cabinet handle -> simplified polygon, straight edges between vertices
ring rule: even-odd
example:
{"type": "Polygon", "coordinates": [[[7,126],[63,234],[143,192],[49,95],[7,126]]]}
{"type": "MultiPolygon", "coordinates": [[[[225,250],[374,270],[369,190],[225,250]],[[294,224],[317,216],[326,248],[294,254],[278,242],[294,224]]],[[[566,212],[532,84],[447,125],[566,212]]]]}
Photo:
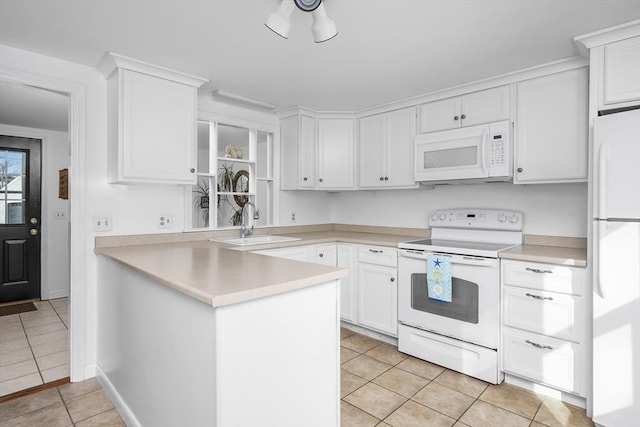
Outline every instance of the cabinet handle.
{"type": "Polygon", "coordinates": [[[390,280],[391,282],[395,282],[395,278],[393,277],[391,277],[390,280]]]}
{"type": "Polygon", "coordinates": [[[307,177],[303,177],[303,181],[307,181],[309,179],[307,177]]]}
{"type": "Polygon", "coordinates": [[[523,168],[517,168],[517,172],[521,173],[522,171],[523,173],[523,168]]]}
{"type": "Polygon", "coordinates": [[[553,347],[547,345],[543,345],[533,342],[529,340],[526,340],[525,342],[537,348],[542,349],[546,349],[553,350],[553,347]]]}
{"type": "Polygon", "coordinates": [[[461,119],[466,119],[466,115],[464,114],[462,114],[461,117],[461,119]]]}
{"type": "Polygon", "coordinates": [[[382,177],[380,177],[379,180],[382,181],[385,179],[382,177]]]}
{"type": "Polygon", "coordinates": [[[381,250],[369,249],[369,252],[374,253],[383,253],[383,250],[381,250]]]}
{"type": "Polygon", "coordinates": [[[322,177],[321,179],[320,177],[319,182],[321,182],[322,184],[323,180],[322,177]]]}
{"type": "Polygon", "coordinates": [[[454,116],[454,121],[458,121],[459,120],[459,116],[455,115],[457,116],[454,116]]]}
{"type": "Polygon", "coordinates": [[[324,256],[323,253],[320,253],[319,256],[321,258],[324,256]]]}
{"type": "Polygon", "coordinates": [[[387,181],[390,179],[388,177],[384,177],[384,180],[387,181]]]}
{"type": "Polygon", "coordinates": [[[194,173],[195,172],[195,168],[190,168],[189,172],[190,170],[190,173],[194,173]]]}
{"type": "Polygon", "coordinates": [[[526,267],[525,270],[531,272],[542,274],[551,274],[554,273],[550,270],[543,270],[535,268],[532,268],[526,267]]]}
{"type": "Polygon", "coordinates": [[[528,293],[525,294],[525,295],[532,298],[540,300],[546,300],[553,301],[553,298],[551,297],[545,297],[528,293]]]}

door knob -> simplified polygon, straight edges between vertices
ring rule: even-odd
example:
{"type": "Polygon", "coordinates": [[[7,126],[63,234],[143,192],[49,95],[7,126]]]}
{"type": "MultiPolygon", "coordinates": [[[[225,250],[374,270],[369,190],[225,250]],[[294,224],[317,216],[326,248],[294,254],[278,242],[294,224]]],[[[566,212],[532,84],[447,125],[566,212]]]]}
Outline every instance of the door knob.
{"type": "Polygon", "coordinates": [[[33,216],[30,220],[31,225],[32,224],[36,224],[38,223],[38,219],[34,217],[33,216]]]}
{"type": "Polygon", "coordinates": [[[29,233],[31,234],[29,235],[36,236],[38,234],[38,230],[36,229],[30,229],[29,233]]]}

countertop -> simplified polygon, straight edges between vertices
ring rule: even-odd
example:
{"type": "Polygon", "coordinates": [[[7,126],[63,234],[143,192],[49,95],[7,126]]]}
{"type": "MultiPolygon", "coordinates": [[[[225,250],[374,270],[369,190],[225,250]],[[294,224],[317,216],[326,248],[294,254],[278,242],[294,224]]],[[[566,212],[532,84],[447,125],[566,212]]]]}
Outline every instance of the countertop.
{"type": "Polygon", "coordinates": [[[586,248],[573,248],[550,246],[535,245],[525,244],[500,252],[499,257],[504,259],[555,264],[562,265],[580,267],[586,267],[587,263],[587,252],[586,248]]]}
{"type": "MultiPolygon", "coordinates": [[[[180,241],[169,243],[148,243],[148,236],[141,236],[139,241],[147,244],[136,244],[136,236],[123,236],[124,244],[120,246],[111,243],[105,247],[96,243],[96,252],[132,270],[136,271],[197,300],[215,307],[238,303],[307,287],[344,277],[349,272],[345,269],[255,254],[252,251],[294,246],[335,242],[394,247],[400,242],[423,238],[415,235],[377,233],[368,231],[351,231],[335,229],[292,233],[277,232],[277,235],[296,237],[301,240],[246,246],[235,246],[204,240],[180,241]]],[[[533,245],[523,245],[500,253],[500,258],[576,266],[586,266],[586,249],[581,249],[533,245]]]]}

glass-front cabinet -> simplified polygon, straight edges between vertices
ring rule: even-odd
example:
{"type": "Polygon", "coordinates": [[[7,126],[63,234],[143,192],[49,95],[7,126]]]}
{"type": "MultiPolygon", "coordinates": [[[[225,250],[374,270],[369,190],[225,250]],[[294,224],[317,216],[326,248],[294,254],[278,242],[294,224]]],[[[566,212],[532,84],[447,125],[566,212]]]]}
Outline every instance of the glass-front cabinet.
{"type": "Polygon", "coordinates": [[[241,226],[243,213],[246,226],[272,225],[273,209],[273,133],[211,121],[198,121],[197,185],[192,187],[190,210],[191,229],[208,229],[236,227],[241,226]]]}

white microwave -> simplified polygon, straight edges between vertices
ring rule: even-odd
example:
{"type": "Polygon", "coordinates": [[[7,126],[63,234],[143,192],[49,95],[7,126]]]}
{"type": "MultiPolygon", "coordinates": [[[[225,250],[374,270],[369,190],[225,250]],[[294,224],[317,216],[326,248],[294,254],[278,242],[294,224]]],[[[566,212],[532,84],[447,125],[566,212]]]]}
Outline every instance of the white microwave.
{"type": "Polygon", "coordinates": [[[421,182],[435,182],[468,180],[491,181],[509,181],[513,178],[512,161],[511,126],[509,120],[493,123],[419,135],[415,137],[415,180],[421,182]]]}

